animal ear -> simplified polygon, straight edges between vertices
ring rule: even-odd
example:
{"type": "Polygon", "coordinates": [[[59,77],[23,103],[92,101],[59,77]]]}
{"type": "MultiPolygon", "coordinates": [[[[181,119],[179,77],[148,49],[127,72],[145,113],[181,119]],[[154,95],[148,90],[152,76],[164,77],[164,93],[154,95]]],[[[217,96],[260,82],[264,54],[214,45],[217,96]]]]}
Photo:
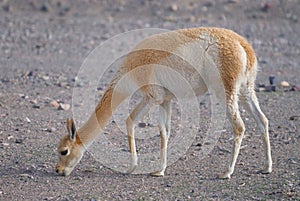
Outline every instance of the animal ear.
{"type": "Polygon", "coordinates": [[[76,130],[75,124],[73,119],[71,118],[72,119],[67,119],[67,129],[70,136],[70,138],[73,142],[75,140],[76,130]]]}

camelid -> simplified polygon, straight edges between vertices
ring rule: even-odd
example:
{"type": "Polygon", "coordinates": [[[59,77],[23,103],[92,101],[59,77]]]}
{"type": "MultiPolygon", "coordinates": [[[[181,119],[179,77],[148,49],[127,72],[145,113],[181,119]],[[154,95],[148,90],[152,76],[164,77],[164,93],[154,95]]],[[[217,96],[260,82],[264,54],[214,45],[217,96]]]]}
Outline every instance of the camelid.
{"type": "Polygon", "coordinates": [[[166,71],[159,71],[157,65],[163,65],[176,72],[183,74],[197,96],[206,92],[210,86],[222,86],[225,92],[227,115],[232,125],[234,134],[233,149],[229,167],[219,178],[230,178],[234,170],[245,130],[245,126],[239,111],[239,102],[243,103],[247,111],[251,113],[255,120],[261,133],[264,146],[265,164],[262,173],[270,173],[272,169],[272,163],[268,127],[268,120],[261,110],[254,90],[257,71],[257,60],[253,48],[243,37],[230,30],[219,28],[209,28],[202,27],[183,29],[154,35],[143,40],[128,54],[123,64],[114,77],[89,119],[81,128],[76,130],[73,119],[67,119],[67,127],[68,133],[60,142],[58,149],[59,159],[55,169],[59,174],[65,176],[69,175],[81,159],[86,149],[103,129],[116,109],[129,95],[132,88],[139,87],[139,91],[143,97],[142,101],[136,106],[127,119],[126,123],[131,159],[131,163],[128,173],[132,173],[137,165],[137,155],[134,134],[134,127],[138,120],[148,113],[151,107],[156,104],[160,105],[159,116],[159,125],[161,141],[160,168],[151,174],[155,176],[163,176],[167,165],[167,147],[171,126],[171,107],[170,102],[175,98],[174,94],[181,96],[189,96],[181,86],[176,86],[176,79],[166,71]],[[123,88],[115,89],[116,85],[127,72],[129,76],[123,88]],[[218,75],[221,80],[205,78],[203,76],[208,77],[213,73],[218,75]],[[215,66],[215,71],[211,70],[215,66]]]}

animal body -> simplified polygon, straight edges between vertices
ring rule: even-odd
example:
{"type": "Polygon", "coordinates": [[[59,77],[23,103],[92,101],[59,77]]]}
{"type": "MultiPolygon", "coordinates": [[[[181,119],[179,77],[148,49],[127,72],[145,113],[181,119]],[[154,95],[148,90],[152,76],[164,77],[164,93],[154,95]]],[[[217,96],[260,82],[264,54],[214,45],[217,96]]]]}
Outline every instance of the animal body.
{"type": "Polygon", "coordinates": [[[223,178],[230,178],[234,170],[245,130],[245,126],[239,111],[239,103],[242,103],[245,108],[254,118],[261,134],[264,147],[265,163],[261,173],[270,173],[272,169],[271,152],[268,129],[268,120],[261,110],[254,90],[257,71],[257,61],[254,50],[244,38],[231,30],[211,27],[199,27],[172,31],[151,36],[139,43],[126,57],[89,119],[81,128],[77,130],[72,119],[67,120],[68,133],[60,142],[58,149],[59,159],[55,169],[59,174],[66,176],[70,174],[83,155],[86,149],[103,129],[116,109],[136,88],[143,97],[141,101],[133,110],[126,121],[131,159],[131,163],[128,173],[132,173],[135,169],[138,161],[134,135],[134,127],[139,119],[146,115],[153,105],[159,105],[159,126],[161,141],[160,168],[151,174],[155,176],[163,176],[167,165],[167,146],[171,128],[171,100],[177,97],[184,97],[188,98],[194,95],[199,96],[211,89],[223,88],[224,92],[224,97],[226,104],[226,113],[232,125],[234,134],[233,147],[228,169],[218,177],[223,178]],[[187,90],[185,86],[179,83],[178,76],[183,78],[188,84],[191,90],[187,90]]]}

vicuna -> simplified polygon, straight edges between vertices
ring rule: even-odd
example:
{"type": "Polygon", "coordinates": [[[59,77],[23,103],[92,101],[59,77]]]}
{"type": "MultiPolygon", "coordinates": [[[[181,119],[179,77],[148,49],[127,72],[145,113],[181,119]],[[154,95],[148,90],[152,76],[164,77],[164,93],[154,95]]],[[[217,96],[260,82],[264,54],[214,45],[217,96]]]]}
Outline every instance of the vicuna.
{"type": "Polygon", "coordinates": [[[171,70],[184,76],[189,82],[194,94],[198,96],[206,92],[210,86],[222,86],[225,93],[227,115],[232,125],[234,134],[233,149],[228,169],[218,178],[230,178],[236,163],[245,130],[245,126],[239,111],[239,102],[243,103],[247,111],[253,115],[261,134],[264,146],[265,162],[262,173],[270,173],[272,169],[272,163],[268,127],[268,120],[261,110],[254,90],[257,70],[257,60],[253,48],[245,39],[234,32],[226,29],[216,28],[190,28],[158,34],[145,39],[137,45],[127,57],[105,92],[90,119],[77,131],[72,119],[67,120],[68,133],[60,142],[58,149],[59,159],[55,169],[59,174],[66,176],[70,174],[83,155],[86,149],[103,129],[118,106],[131,94],[132,90],[138,86],[143,98],[139,104],[133,109],[126,122],[131,159],[131,165],[127,173],[133,172],[137,165],[137,155],[134,134],[134,127],[138,120],[148,113],[152,105],[159,105],[159,125],[161,140],[160,168],[151,175],[158,176],[163,176],[167,165],[167,146],[171,128],[171,100],[178,96],[190,96],[181,86],[176,86],[176,78],[167,71],[157,70],[159,65],[167,66],[171,70]],[[129,77],[123,87],[116,89],[116,85],[126,73],[129,77]],[[220,79],[204,79],[203,74],[207,77],[220,77],[220,79]]]}

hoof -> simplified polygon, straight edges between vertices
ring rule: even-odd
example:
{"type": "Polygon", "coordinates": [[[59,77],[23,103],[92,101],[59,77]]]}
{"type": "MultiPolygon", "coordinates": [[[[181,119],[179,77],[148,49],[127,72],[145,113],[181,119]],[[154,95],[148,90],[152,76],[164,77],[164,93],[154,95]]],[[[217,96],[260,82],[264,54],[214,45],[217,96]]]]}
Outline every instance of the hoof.
{"type": "Polygon", "coordinates": [[[159,177],[163,177],[164,175],[164,171],[154,171],[156,172],[152,172],[151,175],[152,176],[159,177]]]}
{"type": "Polygon", "coordinates": [[[133,165],[135,166],[131,166],[127,171],[126,174],[130,174],[136,169],[137,165],[133,165]]]}
{"type": "Polygon", "coordinates": [[[221,174],[217,177],[220,179],[230,179],[230,173],[226,172],[227,173],[221,174]]]}
{"type": "Polygon", "coordinates": [[[272,172],[272,168],[271,168],[265,167],[267,168],[263,168],[260,172],[263,174],[270,174],[272,172]]]}

